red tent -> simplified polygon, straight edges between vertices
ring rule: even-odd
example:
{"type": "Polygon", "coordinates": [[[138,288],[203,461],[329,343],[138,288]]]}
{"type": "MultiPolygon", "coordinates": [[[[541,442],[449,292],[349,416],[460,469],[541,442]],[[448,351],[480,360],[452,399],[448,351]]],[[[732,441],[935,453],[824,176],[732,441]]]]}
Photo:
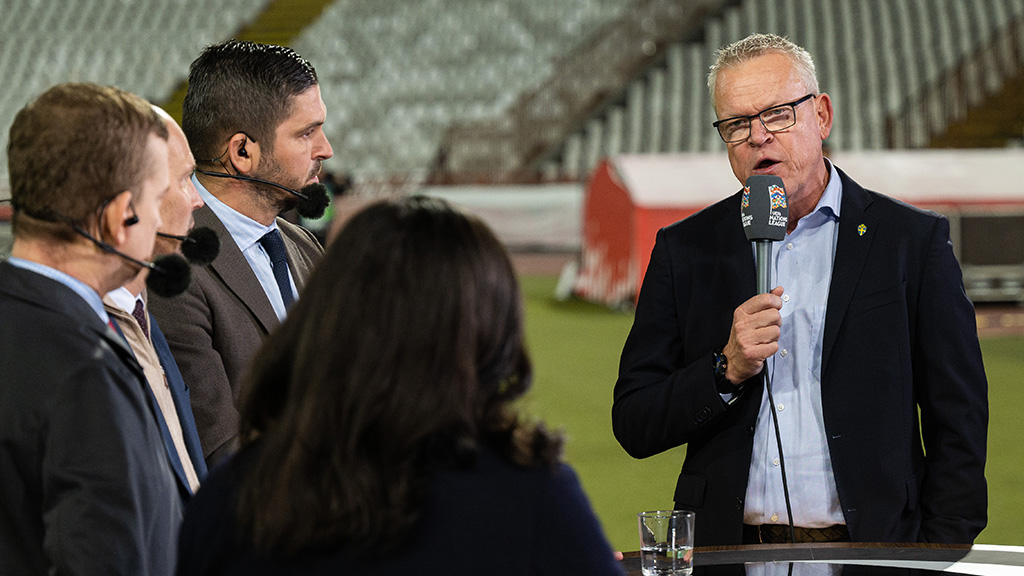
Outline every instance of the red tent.
{"type": "Polygon", "coordinates": [[[638,292],[659,229],[682,219],[739,189],[738,181],[732,176],[726,157],[722,154],[688,154],[684,155],[624,155],[607,158],[598,164],[585,191],[583,211],[583,243],[582,265],[574,286],[574,293],[584,299],[615,306],[632,305],[638,292]]]}

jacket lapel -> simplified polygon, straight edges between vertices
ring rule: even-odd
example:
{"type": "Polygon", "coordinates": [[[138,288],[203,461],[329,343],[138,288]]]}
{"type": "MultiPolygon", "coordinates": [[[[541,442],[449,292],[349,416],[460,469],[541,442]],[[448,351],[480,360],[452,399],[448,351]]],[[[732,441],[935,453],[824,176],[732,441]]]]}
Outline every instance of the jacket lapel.
{"type": "Polygon", "coordinates": [[[741,291],[733,298],[742,303],[756,294],[758,290],[757,271],[757,264],[754,260],[754,245],[750,240],[746,240],[746,234],[743,230],[742,223],[739,217],[740,210],[739,203],[743,191],[739,191],[729,202],[729,212],[735,214],[735,224],[720,228],[718,234],[723,246],[730,246],[730,253],[724,256],[724,261],[731,261],[732,252],[737,251],[741,253],[738,261],[742,262],[736,278],[738,287],[741,291]]]}
{"type": "MultiPolygon", "coordinates": [[[[152,343],[165,373],[169,387],[182,429],[183,437],[187,452],[191,460],[198,479],[202,482],[208,473],[191,407],[188,389],[173,358],[167,342],[154,316],[150,313],[149,318],[152,343]]],[[[186,487],[188,487],[187,479],[182,468],[181,477],[186,487]]]]}
{"type": "Polygon", "coordinates": [[[289,269],[297,291],[301,293],[315,263],[308,254],[299,247],[300,240],[305,239],[309,242],[317,243],[314,237],[307,231],[281,218],[277,218],[277,223],[282,235],[286,250],[289,269]]]}
{"type": "Polygon", "coordinates": [[[865,190],[837,168],[843,187],[837,245],[827,305],[823,339],[822,358],[822,374],[827,366],[830,353],[863,270],[877,227],[877,222],[867,211],[872,200],[865,190]]]}
{"type": "Polygon", "coordinates": [[[106,341],[122,361],[132,369],[141,378],[143,382],[146,382],[145,374],[134,353],[128,344],[126,339],[115,321],[114,323],[112,317],[113,329],[109,326],[96,326],[99,336],[106,341]]]}
{"type": "Polygon", "coordinates": [[[747,239],[740,219],[741,209],[740,205],[742,190],[728,200],[727,205],[727,211],[734,216],[732,225],[721,226],[717,227],[719,246],[723,247],[724,252],[721,259],[722,263],[737,262],[741,264],[738,270],[724,270],[725,277],[736,279],[724,285],[733,286],[734,293],[730,294],[733,302],[741,303],[756,295],[756,263],[754,259],[754,250],[752,242],[747,239]]]}
{"type": "Polygon", "coordinates": [[[268,333],[280,323],[262,287],[247,261],[228,231],[208,206],[203,206],[194,212],[196,226],[205,226],[210,228],[217,234],[221,244],[220,251],[217,257],[208,267],[253,314],[268,333]]]}

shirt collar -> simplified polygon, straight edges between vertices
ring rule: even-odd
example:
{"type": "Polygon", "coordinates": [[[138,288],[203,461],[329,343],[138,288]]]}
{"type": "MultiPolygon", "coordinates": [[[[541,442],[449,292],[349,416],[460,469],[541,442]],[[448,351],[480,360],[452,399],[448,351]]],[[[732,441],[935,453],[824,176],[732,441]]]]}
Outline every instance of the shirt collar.
{"type": "Polygon", "coordinates": [[[194,174],[192,178],[198,192],[206,204],[214,213],[225,227],[236,243],[240,251],[244,252],[270,231],[278,229],[276,220],[269,226],[265,226],[249,217],[235,210],[220,200],[206,189],[194,174]]]}
{"type": "Polygon", "coordinates": [[[106,294],[106,298],[117,308],[129,314],[133,314],[137,300],[141,300],[141,296],[133,295],[126,287],[120,287],[106,294]]]}
{"type": "Polygon", "coordinates": [[[824,160],[829,170],[829,181],[816,207],[814,212],[822,211],[827,214],[829,210],[833,218],[838,220],[840,215],[842,192],[842,184],[837,169],[826,157],[824,160]]]}
{"type": "Polygon", "coordinates": [[[95,290],[80,280],[51,267],[35,262],[14,257],[7,260],[13,266],[36,273],[62,284],[70,289],[83,298],[90,307],[104,323],[109,323],[109,316],[103,306],[102,299],[95,290]]]}

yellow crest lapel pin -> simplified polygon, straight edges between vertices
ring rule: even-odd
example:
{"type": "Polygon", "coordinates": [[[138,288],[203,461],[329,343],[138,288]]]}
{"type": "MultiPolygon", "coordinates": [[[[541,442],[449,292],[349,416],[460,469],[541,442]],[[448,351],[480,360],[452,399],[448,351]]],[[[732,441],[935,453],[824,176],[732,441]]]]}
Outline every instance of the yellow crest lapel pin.
{"type": "Polygon", "coordinates": [[[857,231],[859,236],[863,236],[866,232],[867,231],[867,227],[866,225],[862,223],[857,227],[857,231]]]}

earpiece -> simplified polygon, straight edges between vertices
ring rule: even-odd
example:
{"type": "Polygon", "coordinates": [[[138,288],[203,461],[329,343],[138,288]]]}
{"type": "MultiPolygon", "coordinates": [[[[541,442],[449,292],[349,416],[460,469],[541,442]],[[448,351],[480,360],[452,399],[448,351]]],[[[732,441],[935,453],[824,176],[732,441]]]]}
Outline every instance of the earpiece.
{"type": "Polygon", "coordinates": [[[132,212],[131,216],[124,220],[124,226],[129,227],[134,225],[139,222],[139,218],[135,212],[134,207],[130,205],[132,212]]]}
{"type": "Polygon", "coordinates": [[[238,152],[238,156],[247,158],[248,154],[245,148],[246,142],[246,137],[243,133],[243,139],[239,148],[238,152]]]}

